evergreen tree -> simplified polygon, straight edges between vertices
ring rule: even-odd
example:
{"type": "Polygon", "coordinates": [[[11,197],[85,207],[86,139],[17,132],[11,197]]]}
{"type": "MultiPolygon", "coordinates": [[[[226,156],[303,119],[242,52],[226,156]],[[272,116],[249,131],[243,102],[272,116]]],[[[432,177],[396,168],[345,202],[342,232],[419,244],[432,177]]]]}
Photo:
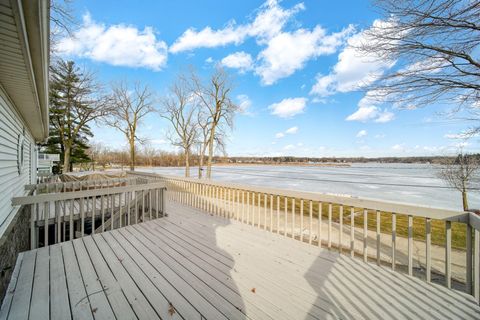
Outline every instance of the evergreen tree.
{"type": "Polygon", "coordinates": [[[61,163],[63,163],[63,172],[67,172],[71,171],[73,163],[86,162],[90,160],[86,152],[88,148],[88,138],[92,137],[93,135],[88,124],[92,121],[96,120],[106,114],[108,106],[104,98],[99,93],[99,88],[91,74],[83,71],[78,68],[73,61],[64,61],[60,59],[50,68],[50,136],[45,146],[46,152],[59,153],[61,156],[61,163]]]}

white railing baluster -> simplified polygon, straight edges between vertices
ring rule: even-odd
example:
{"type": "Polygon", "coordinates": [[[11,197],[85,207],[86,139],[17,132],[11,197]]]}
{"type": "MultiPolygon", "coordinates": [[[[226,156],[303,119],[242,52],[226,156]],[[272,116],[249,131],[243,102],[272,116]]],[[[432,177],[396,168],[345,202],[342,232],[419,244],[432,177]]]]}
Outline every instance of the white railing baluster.
{"type": "Polygon", "coordinates": [[[291,234],[291,238],[294,239],[295,239],[295,209],[296,205],[295,202],[295,198],[292,198],[292,219],[291,234]]]}
{"type": "Polygon", "coordinates": [[[313,203],[310,199],[309,204],[309,244],[312,244],[312,240],[313,222],[313,203]]]}
{"type": "Polygon", "coordinates": [[[283,235],[286,236],[287,236],[287,232],[288,214],[288,198],[286,197],[284,197],[284,213],[285,211],[284,226],[283,235]]]}
{"type": "Polygon", "coordinates": [[[273,195],[270,195],[270,232],[273,232],[273,205],[274,207],[273,200],[273,195]]]}
{"type": "Polygon", "coordinates": [[[332,203],[329,203],[328,206],[328,249],[331,249],[332,239],[332,203]]]}
{"type": "Polygon", "coordinates": [[[255,226],[255,216],[257,209],[256,211],[256,206],[255,204],[256,198],[255,196],[256,194],[252,192],[252,198],[251,215],[252,213],[251,222],[252,226],[255,226]]]}
{"type": "Polygon", "coordinates": [[[84,235],[84,226],[85,228],[84,221],[84,198],[82,198],[84,197],[80,198],[80,213],[81,217],[80,222],[81,220],[81,236],[83,239],[84,235]]]}
{"type": "Polygon", "coordinates": [[[472,294],[472,231],[473,229],[471,225],[467,224],[466,227],[466,292],[470,294],[472,294]]]}
{"type": "Polygon", "coordinates": [[[30,207],[30,247],[31,249],[35,249],[37,248],[36,241],[36,217],[35,204],[31,204],[30,207]]]}
{"type": "Polygon", "coordinates": [[[381,222],[380,211],[377,210],[376,213],[376,255],[377,265],[380,265],[381,263],[381,222]]]}
{"type": "Polygon", "coordinates": [[[343,212],[344,208],[343,205],[340,205],[339,210],[339,232],[338,245],[338,249],[340,253],[342,252],[343,240],[343,212]]]}
{"type": "Polygon", "coordinates": [[[426,223],[426,273],[426,280],[427,282],[431,282],[431,220],[430,218],[426,218],[425,225],[426,223]]]}
{"type": "Polygon", "coordinates": [[[413,274],[413,217],[410,215],[408,215],[408,275],[412,276],[413,274]]]}
{"type": "Polygon", "coordinates": [[[247,200],[246,206],[247,204],[246,221],[247,226],[250,222],[250,214],[251,210],[250,201],[250,193],[251,192],[247,191],[247,198],[246,202],[247,200]]]}
{"type": "Polygon", "coordinates": [[[70,215],[69,232],[69,240],[73,240],[74,238],[74,218],[73,220],[74,214],[74,199],[71,199],[70,202],[70,215]]]}
{"type": "Polygon", "coordinates": [[[354,257],[355,251],[355,234],[354,236],[355,230],[355,208],[353,207],[351,207],[350,220],[350,253],[351,257],[354,257]]]}
{"type": "Polygon", "coordinates": [[[392,260],[391,265],[393,271],[395,271],[396,265],[396,213],[392,213],[392,230],[391,257],[392,260]]]}
{"type": "Polygon", "coordinates": [[[266,230],[267,228],[267,203],[268,205],[267,200],[267,194],[264,194],[264,222],[263,229],[266,230]]]}
{"type": "Polygon", "coordinates": [[[304,201],[302,198],[300,201],[300,241],[303,242],[303,237],[304,219],[303,215],[304,213],[304,201]]]}
{"type": "Polygon", "coordinates": [[[474,231],[473,258],[473,294],[476,302],[480,304],[480,230],[476,229],[474,231]]]}
{"type": "Polygon", "coordinates": [[[321,247],[322,243],[322,226],[323,206],[322,202],[319,202],[318,205],[318,222],[317,229],[318,246],[321,247]]]}
{"type": "Polygon", "coordinates": [[[368,260],[368,210],[366,209],[364,209],[363,214],[364,219],[363,230],[363,258],[364,262],[367,262],[368,260]]]}

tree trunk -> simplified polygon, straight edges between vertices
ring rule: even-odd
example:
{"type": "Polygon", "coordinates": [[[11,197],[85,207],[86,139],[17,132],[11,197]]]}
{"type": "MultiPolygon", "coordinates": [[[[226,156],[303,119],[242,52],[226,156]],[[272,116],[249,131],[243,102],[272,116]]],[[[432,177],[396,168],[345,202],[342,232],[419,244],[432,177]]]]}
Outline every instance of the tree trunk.
{"type": "Polygon", "coordinates": [[[208,151],[207,168],[207,178],[210,179],[211,179],[211,170],[213,154],[214,141],[215,133],[215,127],[217,127],[213,124],[212,123],[212,127],[209,140],[209,144],[208,148],[209,152],[208,151]]]}
{"type": "Polygon", "coordinates": [[[63,169],[63,173],[67,172],[71,172],[70,164],[71,146],[67,144],[65,145],[64,158],[63,169]]]}
{"type": "Polygon", "coordinates": [[[190,150],[186,149],[185,154],[185,177],[190,177],[190,165],[189,160],[190,154],[190,150]]]}
{"type": "Polygon", "coordinates": [[[468,207],[467,190],[466,192],[465,188],[462,192],[462,197],[463,209],[464,211],[468,211],[469,210],[468,207]]]}
{"type": "Polygon", "coordinates": [[[134,141],[130,141],[130,170],[133,171],[135,170],[135,143],[134,141]]]}
{"type": "Polygon", "coordinates": [[[204,158],[205,150],[204,146],[201,146],[199,150],[199,155],[198,172],[198,178],[202,180],[203,172],[204,158]]]}

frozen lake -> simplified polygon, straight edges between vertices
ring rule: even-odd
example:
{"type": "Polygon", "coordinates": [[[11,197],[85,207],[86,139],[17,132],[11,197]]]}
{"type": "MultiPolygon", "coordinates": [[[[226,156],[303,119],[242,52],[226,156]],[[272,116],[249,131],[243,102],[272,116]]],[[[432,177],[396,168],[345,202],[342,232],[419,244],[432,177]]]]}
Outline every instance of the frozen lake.
{"type": "MultiPolygon", "coordinates": [[[[251,165],[243,166],[219,166],[213,167],[212,179],[216,180],[248,185],[267,186],[278,188],[363,197],[399,202],[403,202],[441,208],[462,209],[460,192],[450,188],[440,179],[436,177],[437,170],[434,166],[425,164],[388,164],[368,163],[366,164],[353,164],[349,167],[282,166],[251,165]]],[[[156,167],[152,168],[138,168],[137,171],[153,172],[174,175],[184,175],[184,168],[166,167],[156,167]]],[[[480,193],[472,190],[469,195],[469,204],[471,208],[480,208],[480,193]]],[[[198,168],[192,168],[191,173],[192,177],[196,177],[198,168]]]]}

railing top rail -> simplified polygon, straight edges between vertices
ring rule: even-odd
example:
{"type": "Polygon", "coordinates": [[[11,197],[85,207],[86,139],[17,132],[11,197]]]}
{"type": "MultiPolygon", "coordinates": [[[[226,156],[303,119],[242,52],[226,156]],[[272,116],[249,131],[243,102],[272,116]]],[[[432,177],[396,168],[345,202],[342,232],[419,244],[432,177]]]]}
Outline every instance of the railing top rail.
{"type": "Polygon", "coordinates": [[[123,186],[108,188],[87,190],[71,192],[59,193],[50,193],[30,196],[16,197],[12,198],[12,205],[15,206],[20,205],[24,205],[47,202],[54,201],[58,201],[82,198],[90,197],[113,194],[117,194],[127,192],[157,189],[162,189],[166,188],[165,183],[161,182],[152,183],[144,184],[123,186]]]}
{"type": "Polygon", "coordinates": [[[139,178],[137,176],[136,178],[130,177],[132,178],[125,177],[121,177],[119,178],[104,178],[88,180],[67,181],[63,182],[64,181],[58,182],[48,182],[35,184],[31,184],[25,185],[25,190],[33,190],[49,186],[70,186],[79,185],[92,184],[102,182],[122,182],[133,181],[139,178]]]}
{"type": "Polygon", "coordinates": [[[299,191],[284,189],[273,188],[214,181],[205,179],[201,180],[176,176],[134,171],[131,171],[127,174],[142,176],[159,177],[169,179],[185,181],[242,190],[275,195],[322,202],[326,203],[339,204],[346,206],[395,213],[411,215],[412,216],[467,223],[469,216],[468,212],[412,204],[375,199],[336,195],[313,192],[299,191]]]}

